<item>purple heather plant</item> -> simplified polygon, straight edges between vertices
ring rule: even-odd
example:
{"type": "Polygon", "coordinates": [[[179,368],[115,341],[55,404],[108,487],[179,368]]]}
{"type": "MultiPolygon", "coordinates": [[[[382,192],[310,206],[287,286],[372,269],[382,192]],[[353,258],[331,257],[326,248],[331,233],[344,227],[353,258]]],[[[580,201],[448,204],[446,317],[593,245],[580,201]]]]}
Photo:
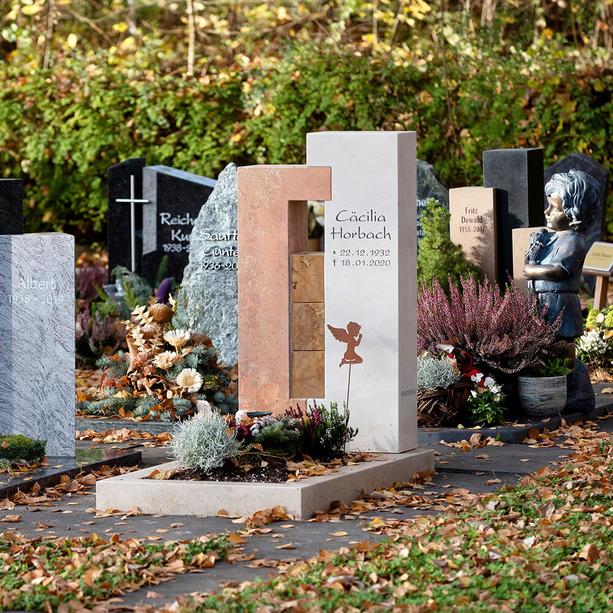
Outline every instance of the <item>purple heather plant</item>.
{"type": "Polygon", "coordinates": [[[488,281],[480,283],[471,277],[461,279],[460,285],[451,282],[448,296],[437,281],[430,287],[422,284],[418,298],[417,319],[418,349],[434,351],[438,343],[447,343],[469,352],[477,362],[507,374],[513,374],[538,365],[543,357],[556,344],[556,333],[560,326],[560,317],[553,323],[547,322],[534,294],[522,291],[512,282],[503,290],[488,281]]]}
{"type": "Polygon", "coordinates": [[[87,266],[76,269],[75,282],[76,295],[78,299],[83,301],[88,305],[99,297],[98,290],[107,283],[108,274],[104,267],[96,266],[87,266]]]}

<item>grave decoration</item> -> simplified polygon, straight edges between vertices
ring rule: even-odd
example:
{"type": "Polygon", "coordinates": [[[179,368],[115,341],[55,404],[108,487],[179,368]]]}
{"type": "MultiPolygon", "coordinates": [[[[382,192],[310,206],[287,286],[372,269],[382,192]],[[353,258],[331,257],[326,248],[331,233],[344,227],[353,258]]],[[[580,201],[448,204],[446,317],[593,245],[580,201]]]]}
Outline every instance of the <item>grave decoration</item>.
{"type": "Polygon", "coordinates": [[[74,361],[74,237],[59,233],[23,234],[5,234],[23,228],[22,192],[18,181],[0,184],[2,192],[0,225],[0,434],[21,434],[47,441],[47,452],[50,456],[73,457],[75,453],[75,419],[74,402],[75,384],[74,361]]]}
{"type": "Polygon", "coordinates": [[[261,482],[284,482],[306,478],[310,475],[324,474],[350,462],[355,463],[366,460],[368,456],[360,454],[346,454],[346,445],[358,434],[349,424],[349,411],[339,410],[335,402],[329,407],[313,403],[306,409],[288,409],[283,415],[252,417],[239,410],[234,416],[225,417],[214,411],[184,422],[175,430],[171,444],[171,451],[177,462],[177,468],[164,475],[165,479],[209,480],[261,482]]]}
{"type": "Polygon", "coordinates": [[[613,381],[613,306],[609,306],[601,310],[593,308],[588,312],[582,336],[577,339],[577,351],[579,359],[587,365],[593,378],[597,381],[613,381]]]}
{"type": "MultiPolygon", "coordinates": [[[[571,170],[567,173],[554,174],[545,187],[548,202],[546,211],[547,229],[536,232],[531,236],[524,269],[525,275],[529,282],[529,290],[537,296],[539,303],[545,310],[547,319],[552,322],[559,322],[557,336],[561,343],[568,346],[568,358],[574,358],[574,340],[583,334],[583,322],[579,297],[581,274],[588,247],[584,234],[596,209],[600,187],[595,179],[582,171],[571,170]]],[[[586,366],[576,359],[568,385],[567,407],[585,411],[591,410],[596,403],[586,366]]],[[[559,385],[566,393],[566,380],[559,380],[559,385]]]]}
{"type": "Polygon", "coordinates": [[[214,189],[206,203],[201,209],[191,235],[188,266],[185,270],[182,286],[188,305],[188,322],[191,329],[206,331],[217,349],[220,362],[233,366],[237,361],[238,316],[237,312],[238,294],[237,272],[238,266],[237,241],[237,187],[237,172],[235,164],[230,164],[220,174],[214,189]]]}
{"type": "Polygon", "coordinates": [[[422,367],[429,370],[429,377],[422,376],[421,387],[422,392],[418,410],[419,419],[426,425],[495,424],[510,416],[508,399],[519,375],[558,358],[556,336],[559,322],[547,322],[534,294],[524,292],[514,284],[501,288],[488,280],[481,283],[473,278],[463,278],[460,284],[450,282],[447,294],[437,281],[430,287],[423,284],[419,293],[417,309],[417,335],[422,367]],[[453,380],[445,372],[451,370],[459,376],[453,380]],[[462,385],[469,387],[469,394],[465,393],[462,385]],[[433,397],[438,405],[433,408],[433,397]]]}
{"type": "Polygon", "coordinates": [[[415,133],[314,133],[307,137],[308,166],[259,166],[238,168],[238,244],[240,411],[225,418],[213,407],[179,426],[173,444],[177,461],[97,484],[96,507],[102,508],[112,499],[115,508],[139,506],[144,512],[211,516],[222,508],[231,513],[248,514],[269,505],[270,499],[297,518],[306,518],[334,501],[351,501],[361,491],[387,485],[433,469],[433,452],[416,448],[415,331],[415,309],[410,300],[415,293],[415,133]],[[326,200],[325,253],[306,253],[308,200],[326,200]],[[367,452],[390,452],[374,460],[367,452]]]}
{"type": "Polygon", "coordinates": [[[98,364],[105,374],[102,387],[97,398],[79,403],[79,409],[83,414],[108,416],[116,415],[144,420],[178,420],[194,413],[200,401],[211,401],[222,411],[235,411],[235,384],[232,379],[235,375],[218,364],[216,350],[207,336],[190,331],[185,325],[185,302],[172,300],[170,305],[159,303],[135,307],[129,320],[125,322],[128,352],[119,351],[113,355],[102,357],[98,364]]]}
{"type": "MultiPolygon", "coordinates": [[[[586,173],[595,179],[599,186],[599,194],[594,206],[593,214],[590,218],[586,225],[584,236],[588,249],[594,242],[602,240],[603,236],[603,229],[608,189],[608,174],[606,169],[600,164],[587,155],[576,152],[567,156],[545,169],[544,174],[544,179],[547,184],[555,174],[568,172],[572,170],[578,170],[586,173]]],[[[545,209],[547,206],[546,197],[545,199],[545,209]]]]}
{"type": "Polygon", "coordinates": [[[211,179],[165,166],[146,166],[144,158],[133,158],[109,168],[109,207],[108,220],[109,270],[121,266],[144,277],[152,284],[158,284],[164,277],[169,276],[180,282],[188,259],[190,235],[201,208],[213,190],[216,182],[211,179]]]}

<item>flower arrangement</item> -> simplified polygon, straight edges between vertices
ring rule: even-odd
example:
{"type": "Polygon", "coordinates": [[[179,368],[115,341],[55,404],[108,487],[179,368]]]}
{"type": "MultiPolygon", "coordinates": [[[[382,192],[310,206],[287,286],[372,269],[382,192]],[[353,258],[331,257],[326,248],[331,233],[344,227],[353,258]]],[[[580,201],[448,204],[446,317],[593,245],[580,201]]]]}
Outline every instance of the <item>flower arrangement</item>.
{"type": "Polygon", "coordinates": [[[146,306],[138,306],[132,311],[130,319],[125,322],[128,353],[120,351],[111,356],[101,358],[97,364],[106,372],[100,398],[80,403],[79,409],[88,414],[118,414],[124,417],[173,420],[185,417],[193,413],[199,400],[211,401],[224,412],[235,411],[236,401],[235,393],[236,377],[218,364],[216,351],[207,335],[195,333],[181,326],[184,320],[184,304],[171,299],[170,305],[157,303],[146,306]]]}
{"type": "Polygon", "coordinates": [[[601,310],[591,309],[586,320],[584,334],[577,341],[577,351],[579,359],[598,375],[604,375],[599,378],[610,379],[613,368],[613,305],[601,310]]]}
{"type": "Polygon", "coordinates": [[[466,404],[466,409],[468,417],[473,424],[495,425],[502,421],[506,413],[505,400],[505,396],[502,390],[502,386],[496,382],[494,378],[481,372],[476,372],[469,377],[476,387],[471,391],[466,404]]]}
{"type": "Polygon", "coordinates": [[[327,460],[344,457],[346,445],[357,435],[358,430],[349,426],[349,412],[345,405],[340,411],[336,402],[332,402],[329,407],[315,402],[304,410],[300,407],[288,409],[284,414],[278,416],[268,415],[251,418],[243,411],[237,411],[233,417],[229,417],[229,426],[236,434],[237,439],[247,444],[256,444],[267,449],[271,449],[289,456],[308,456],[314,459],[327,460]]]}
{"type": "Polygon", "coordinates": [[[442,355],[436,355],[429,353],[425,353],[417,357],[417,410],[418,426],[423,427],[435,427],[455,425],[466,399],[470,387],[463,381],[463,374],[460,369],[457,361],[450,348],[449,350],[442,355]]]}
{"type": "Polygon", "coordinates": [[[422,284],[418,298],[417,313],[418,349],[434,351],[437,345],[450,345],[470,355],[481,368],[507,374],[516,374],[526,369],[539,365],[542,357],[556,342],[555,336],[560,324],[559,320],[553,323],[547,322],[534,294],[523,292],[512,282],[504,291],[487,280],[481,283],[471,277],[462,279],[460,284],[450,283],[448,296],[436,280],[431,287],[422,284]]]}

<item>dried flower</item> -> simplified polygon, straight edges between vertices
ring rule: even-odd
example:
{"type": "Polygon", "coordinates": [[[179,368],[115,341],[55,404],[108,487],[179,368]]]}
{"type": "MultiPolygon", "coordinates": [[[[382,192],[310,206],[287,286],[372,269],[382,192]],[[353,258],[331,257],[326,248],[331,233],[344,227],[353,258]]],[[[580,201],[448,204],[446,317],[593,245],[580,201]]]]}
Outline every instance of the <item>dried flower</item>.
{"type": "Polygon", "coordinates": [[[174,347],[177,351],[187,343],[190,339],[190,334],[188,331],[181,329],[177,329],[175,330],[170,330],[164,334],[164,340],[174,347]]]}
{"type": "Polygon", "coordinates": [[[182,370],[177,377],[175,382],[180,387],[184,389],[188,392],[195,393],[202,387],[203,381],[202,377],[196,369],[190,368],[182,370]]]}
{"type": "Polygon", "coordinates": [[[173,310],[167,304],[154,304],[149,307],[149,312],[155,321],[159,323],[164,324],[170,322],[173,316],[173,310]]]}
{"type": "Polygon", "coordinates": [[[151,324],[146,324],[141,327],[141,331],[145,339],[150,339],[154,337],[157,333],[158,329],[155,325],[151,324]]]}
{"type": "Polygon", "coordinates": [[[171,351],[166,351],[156,356],[153,360],[154,365],[158,368],[163,370],[167,370],[171,368],[175,365],[178,360],[180,356],[176,353],[171,351]]]}

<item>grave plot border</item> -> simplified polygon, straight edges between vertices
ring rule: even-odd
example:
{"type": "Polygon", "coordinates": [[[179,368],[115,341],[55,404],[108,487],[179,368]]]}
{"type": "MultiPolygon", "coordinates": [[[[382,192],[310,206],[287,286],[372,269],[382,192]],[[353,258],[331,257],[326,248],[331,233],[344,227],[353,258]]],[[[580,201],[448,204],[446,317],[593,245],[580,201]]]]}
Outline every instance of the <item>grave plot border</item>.
{"type": "Polygon", "coordinates": [[[308,519],[318,511],[326,511],[333,502],[349,503],[359,497],[361,493],[390,486],[397,482],[406,482],[419,473],[432,473],[434,469],[434,454],[432,450],[418,449],[398,454],[378,454],[374,460],[340,468],[337,473],[286,483],[258,483],[203,481],[157,480],[146,478],[155,470],[166,471],[177,467],[177,462],[170,462],[131,473],[99,481],[96,485],[96,509],[112,507],[121,510],[137,507],[145,514],[178,515],[203,517],[214,516],[222,509],[231,516],[246,516],[265,508],[280,505],[296,519],[308,519]]]}
{"type": "Polygon", "coordinates": [[[24,492],[30,491],[37,482],[41,488],[51,487],[60,482],[62,477],[66,475],[71,479],[82,473],[101,469],[104,466],[133,466],[142,463],[142,452],[129,449],[127,450],[119,450],[112,456],[92,462],[78,463],[74,458],[58,457],[48,457],[48,466],[39,468],[33,473],[23,473],[22,478],[15,478],[5,483],[0,483],[0,499],[11,497],[20,490],[24,492]],[[54,468],[54,465],[62,464],[62,468],[54,468]]]}

